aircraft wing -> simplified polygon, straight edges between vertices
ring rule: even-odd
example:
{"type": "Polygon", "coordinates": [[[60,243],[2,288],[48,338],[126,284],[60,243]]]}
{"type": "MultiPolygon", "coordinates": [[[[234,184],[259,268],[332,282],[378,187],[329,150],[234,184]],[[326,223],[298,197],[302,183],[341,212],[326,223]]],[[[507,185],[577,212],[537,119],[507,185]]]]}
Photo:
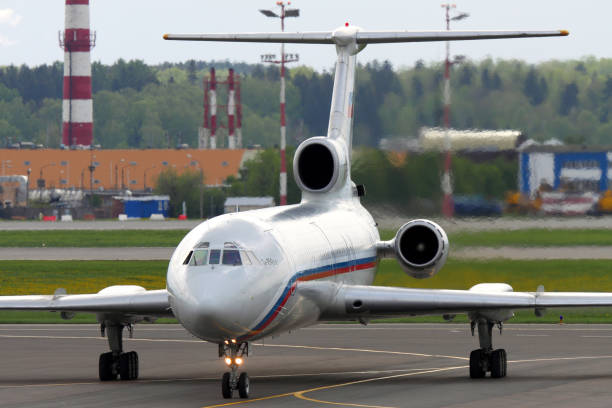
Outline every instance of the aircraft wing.
{"type": "Polygon", "coordinates": [[[468,290],[413,289],[392,287],[360,286],[343,286],[337,294],[335,303],[322,314],[322,320],[367,317],[381,317],[463,313],[487,316],[494,315],[498,312],[506,312],[504,320],[512,316],[511,310],[522,309],[532,309],[536,312],[547,308],[606,307],[612,307],[612,293],[584,292],[513,292],[511,286],[504,284],[479,284],[468,290]]]}
{"type": "Polygon", "coordinates": [[[71,316],[75,313],[93,313],[97,315],[99,320],[139,321],[146,318],[167,317],[173,316],[169,302],[167,289],[146,291],[142,286],[113,286],[105,289],[95,294],[82,294],[68,295],[61,290],[52,295],[0,296],[0,310],[39,311],[45,311],[64,312],[63,316],[71,316]]]}

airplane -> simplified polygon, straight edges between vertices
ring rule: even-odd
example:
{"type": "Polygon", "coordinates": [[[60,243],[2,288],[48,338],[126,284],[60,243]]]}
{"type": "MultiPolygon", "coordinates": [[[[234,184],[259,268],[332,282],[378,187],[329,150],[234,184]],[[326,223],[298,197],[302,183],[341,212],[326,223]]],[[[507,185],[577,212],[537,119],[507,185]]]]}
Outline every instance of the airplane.
{"type": "Polygon", "coordinates": [[[399,316],[468,314],[473,335],[477,329],[479,347],[470,353],[469,374],[471,378],[505,377],[507,373],[506,350],[493,348],[492,333],[495,326],[501,327],[517,309],[532,309],[540,316],[546,308],[612,306],[612,293],[546,292],[541,287],[535,292],[514,292],[510,285],[503,283],[480,283],[467,290],[438,290],[372,286],[379,259],[395,258],[407,274],[418,279],[433,277],[443,266],[450,250],[446,232],[434,222],[423,219],[411,220],[400,227],[392,240],[381,241],[376,222],[359,201],[365,190],[351,179],[351,157],[356,55],[369,44],[386,43],[562,36],[569,35],[565,30],[539,31],[366,31],[348,24],[330,32],[214,34],[167,34],[162,38],[169,40],[265,42],[321,44],[334,44],[337,54],[333,90],[327,135],[309,138],[296,149],[293,165],[296,182],[302,192],[301,202],[297,204],[222,215],[200,223],[182,239],[169,260],[166,289],[148,291],[137,285],[110,286],[95,294],[68,295],[62,290],[52,295],[0,296],[0,310],[43,310],[59,312],[67,320],[77,313],[95,313],[103,335],[107,337],[110,351],[99,356],[99,377],[101,381],[137,379],[139,373],[137,352],[123,350],[123,330],[132,333],[134,324],[172,315],[189,332],[200,339],[217,344],[219,357],[224,359],[229,369],[221,378],[222,397],[231,398],[236,390],[241,398],[249,398],[250,382],[246,372],[239,372],[250,352],[249,342],[327,321],[356,321],[366,324],[370,319],[399,316]]]}

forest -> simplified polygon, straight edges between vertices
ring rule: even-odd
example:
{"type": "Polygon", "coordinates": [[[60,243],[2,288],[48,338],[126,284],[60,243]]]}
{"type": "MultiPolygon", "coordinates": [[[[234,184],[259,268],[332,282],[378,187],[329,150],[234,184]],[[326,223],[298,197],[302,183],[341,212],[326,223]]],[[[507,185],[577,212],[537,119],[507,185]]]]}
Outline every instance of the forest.
{"type": "MultiPolygon", "coordinates": [[[[217,67],[217,77],[224,78],[230,65],[239,74],[243,109],[243,133],[245,145],[276,146],[279,136],[279,69],[273,65],[194,61],[150,66],[141,61],[118,61],[111,65],[92,63],[92,75],[94,110],[94,141],[104,148],[174,147],[179,144],[197,145],[197,130],[203,120],[203,80],[211,66],[217,67]]],[[[498,60],[468,61],[453,66],[451,75],[452,105],[451,125],[457,129],[520,129],[529,137],[541,141],[553,138],[572,144],[607,145],[612,131],[612,59],[585,58],[581,60],[544,62],[534,66],[518,60],[498,60]]],[[[394,68],[388,62],[372,62],[358,67],[355,113],[355,145],[376,147],[381,138],[415,138],[421,126],[435,126],[441,124],[443,64],[417,62],[413,67],[394,68]]],[[[56,148],[60,145],[62,83],[63,65],[58,62],[51,65],[0,67],[0,146],[21,141],[29,141],[56,148]]],[[[333,77],[332,70],[317,72],[305,65],[289,69],[287,89],[288,144],[294,146],[307,137],[324,134],[326,130],[333,77]]]]}

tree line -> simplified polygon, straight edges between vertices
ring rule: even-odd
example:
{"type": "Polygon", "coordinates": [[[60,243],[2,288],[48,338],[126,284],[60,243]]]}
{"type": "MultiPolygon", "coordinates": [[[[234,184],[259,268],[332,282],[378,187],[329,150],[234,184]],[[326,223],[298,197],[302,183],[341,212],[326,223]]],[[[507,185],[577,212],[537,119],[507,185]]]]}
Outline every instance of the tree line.
{"type": "MultiPolygon", "coordinates": [[[[353,150],[352,181],[365,186],[366,193],[361,202],[366,206],[391,206],[401,211],[424,215],[439,214],[441,199],[441,179],[443,163],[442,155],[438,153],[399,155],[368,147],[361,147],[353,150]]],[[[254,159],[246,161],[237,178],[233,176],[227,179],[223,188],[208,188],[198,189],[202,180],[200,172],[189,171],[179,174],[173,169],[169,169],[160,174],[155,187],[156,193],[170,195],[170,213],[175,217],[182,212],[182,201],[186,202],[188,217],[199,217],[199,209],[202,204],[204,218],[222,214],[225,198],[233,196],[271,196],[279,203],[279,183],[280,155],[278,149],[268,148],[259,152],[254,159]]],[[[458,195],[480,195],[487,199],[502,200],[508,191],[516,190],[518,160],[501,157],[485,162],[472,160],[459,154],[453,158],[452,167],[454,193],[458,195]]],[[[288,190],[288,204],[294,204],[300,201],[301,193],[294,180],[292,162],[295,149],[290,147],[287,152],[288,190]]]]}
{"type": "MultiPolygon", "coordinates": [[[[240,77],[243,110],[243,133],[246,144],[274,147],[279,140],[279,67],[270,65],[205,61],[148,65],[141,61],[120,60],[110,65],[92,63],[92,76],[94,107],[94,140],[104,148],[174,147],[178,144],[197,145],[197,130],[203,121],[203,80],[211,66],[216,66],[219,79],[223,79],[232,66],[240,77]]],[[[609,144],[612,127],[612,59],[585,58],[581,60],[551,61],[533,65],[517,60],[498,60],[468,61],[453,66],[451,75],[452,101],[451,123],[454,128],[518,129],[537,140],[557,139],[575,144],[609,144]]],[[[376,147],[381,138],[415,138],[421,126],[436,126],[442,123],[442,94],[443,64],[418,62],[414,66],[395,69],[389,62],[372,62],[358,67],[356,90],[354,141],[356,145],[376,147]]],[[[0,67],[0,145],[18,141],[30,141],[57,148],[61,140],[61,110],[63,63],[49,65],[0,67]]],[[[308,137],[326,132],[333,79],[332,70],[319,72],[304,66],[289,69],[287,88],[288,143],[293,146],[308,137]]],[[[224,101],[224,88],[220,87],[218,101],[224,101]]],[[[221,109],[219,119],[223,128],[226,119],[221,109]]]]}

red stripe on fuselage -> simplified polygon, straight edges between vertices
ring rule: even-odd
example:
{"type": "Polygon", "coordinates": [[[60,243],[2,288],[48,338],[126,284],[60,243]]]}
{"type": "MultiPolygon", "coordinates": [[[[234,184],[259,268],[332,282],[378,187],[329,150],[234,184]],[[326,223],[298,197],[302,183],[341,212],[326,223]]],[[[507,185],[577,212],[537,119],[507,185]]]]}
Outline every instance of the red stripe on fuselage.
{"type": "Polygon", "coordinates": [[[309,281],[323,278],[328,277],[333,275],[342,274],[354,271],[366,269],[375,267],[376,263],[373,262],[357,265],[353,269],[350,266],[342,268],[334,269],[313,274],[303,277],[299,278],[298,281],[309,281]]]}

